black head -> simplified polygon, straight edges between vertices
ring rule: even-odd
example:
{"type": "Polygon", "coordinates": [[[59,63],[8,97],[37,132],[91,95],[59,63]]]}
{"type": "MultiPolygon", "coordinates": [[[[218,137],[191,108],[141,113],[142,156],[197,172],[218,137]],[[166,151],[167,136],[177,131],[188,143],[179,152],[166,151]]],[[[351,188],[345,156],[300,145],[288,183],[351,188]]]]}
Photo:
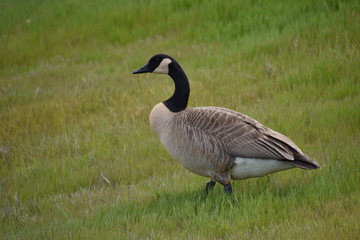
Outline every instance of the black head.
{"type": "Polygon", "coordinates": [[[151,58],[146,65],[139,69],[133,72],[133,74],[148,73],[153,73],[166,74],[170,76],[173,80],[175,84],[175,89],[174,94],[170,98],[163,102],[168,109],[173,112],[178,112],[186,109],[190,91],[189,83],[186,75],[180,66],[177,61],[168,55],[164,54],[157,54],[151,58]]]}
{"type": "Polygon", "coordinates": [[[175,62],[176,62],[173,58],[165,54],[158,54],[156,55],[155,55],[151,58],[150,59],[146,65],[139,69],[134,71],[133,74],[147,73],[151,73],[168,74],[169,72],[169,65],[175,62]]]}

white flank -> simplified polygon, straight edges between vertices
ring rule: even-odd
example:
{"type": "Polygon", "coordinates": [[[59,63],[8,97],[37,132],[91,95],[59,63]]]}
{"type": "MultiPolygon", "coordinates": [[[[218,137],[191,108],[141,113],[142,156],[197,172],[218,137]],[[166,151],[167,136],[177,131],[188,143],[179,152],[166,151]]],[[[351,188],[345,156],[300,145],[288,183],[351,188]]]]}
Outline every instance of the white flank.
{"type": "Polygon", "coordinates": [[[231,170],[231,179],[238,180],[257,177],[261,177],[278,171],[289,169],[295,167],[292,165],[282,161],[267,159],[260,159],[246,158],[236,157],[235,162],[235,166],[231,170]]]}

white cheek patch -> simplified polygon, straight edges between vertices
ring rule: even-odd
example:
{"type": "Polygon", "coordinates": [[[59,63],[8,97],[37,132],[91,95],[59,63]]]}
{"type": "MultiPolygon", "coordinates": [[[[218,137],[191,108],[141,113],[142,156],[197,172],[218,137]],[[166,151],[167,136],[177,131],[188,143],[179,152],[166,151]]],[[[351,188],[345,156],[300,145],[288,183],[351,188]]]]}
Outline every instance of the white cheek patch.
{"type": "Polygon", "coordinates": [[[159,65],[153,72],[154,73],[164,74],[168,74],[169,70],[168,65],[172,62],[171,59],[167,58],[164,58],[159,65]]]}

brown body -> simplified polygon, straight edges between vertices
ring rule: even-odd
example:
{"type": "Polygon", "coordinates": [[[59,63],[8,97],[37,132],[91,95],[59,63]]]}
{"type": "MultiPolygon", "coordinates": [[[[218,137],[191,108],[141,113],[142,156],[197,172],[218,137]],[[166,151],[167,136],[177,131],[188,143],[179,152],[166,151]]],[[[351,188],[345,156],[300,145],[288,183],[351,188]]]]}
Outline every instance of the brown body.
{"type": "Polygon", "coordinates": [[[296,166],[305,169],[313,169],[318,167],[318,164],[302,152],[290,139],[283,135],[264,126],[257,121],[243,114],[228,109],[215,107],[206,107],[192,108],[176,113],[171,112],[163,103],[159,103],[153,109],[150,115],[150,120],[151,126],[158,136],[164,146],[172,157],[177,160],[187,169],[199,175],[212,178],[214,180],[223,184],[229,183],[231,179],[242,179],[263,176],[278,171],[289,169],[296,166]],[[256,170],[251,171],[251,169],[244,173],[240,171],[235,171],[239,162],[244,162],[244,158],[248,162],[252,162],[253,170],[256,165],[256,170]]]}

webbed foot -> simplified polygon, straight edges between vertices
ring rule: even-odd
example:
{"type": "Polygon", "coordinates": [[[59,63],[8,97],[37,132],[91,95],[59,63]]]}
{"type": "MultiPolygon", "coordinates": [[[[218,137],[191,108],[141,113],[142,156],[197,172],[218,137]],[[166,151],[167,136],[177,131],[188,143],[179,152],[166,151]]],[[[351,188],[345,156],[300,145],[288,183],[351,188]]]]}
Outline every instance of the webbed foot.
{"type": "Polygon", "coordinates": [[[206,186],[206,193],[207,193],[214,188],[214,187],[216,183],[215,181],[211,181],[207,183],[206,186]]]}
{"type": "Polygon", "coordinates": [[[225,185],[224,186],[225,193],[231,195],[233,193],[232,188],[232,187],[231,183],[229,183],[225,185]]]}

